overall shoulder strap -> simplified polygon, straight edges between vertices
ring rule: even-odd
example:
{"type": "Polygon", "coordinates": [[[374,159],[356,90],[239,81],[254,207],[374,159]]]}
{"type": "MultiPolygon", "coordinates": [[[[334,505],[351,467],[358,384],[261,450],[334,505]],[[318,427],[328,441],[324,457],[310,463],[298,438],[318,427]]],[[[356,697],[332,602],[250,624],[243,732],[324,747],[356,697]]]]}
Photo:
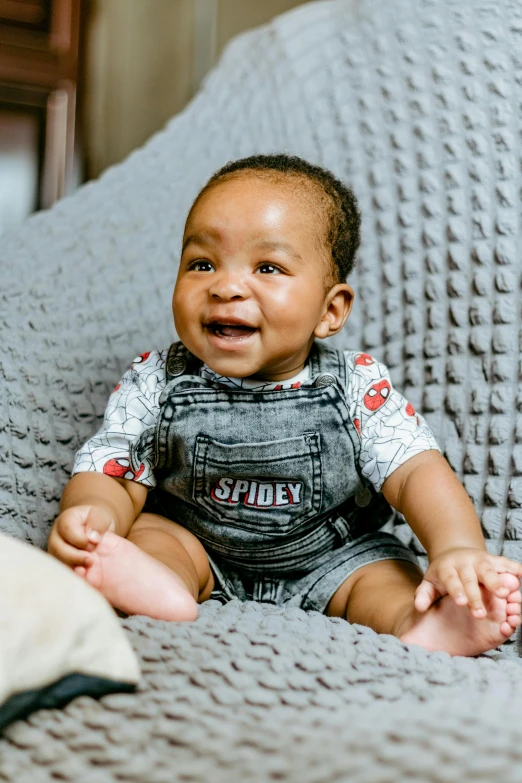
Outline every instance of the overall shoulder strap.
{"type": "Polygon", "coordinates": [[[179,341],[172,344],[169,349],[165,366],[166,378],[167,383],[173,379],[182,375],[198,375],[202,362],[196,357],[179,341]]]}
{"type": "Polygon", "coordinates": [[[321,342],[315,341],[313,345],[309,356],[310,372],[312,378],[317,375],[325,373],[330,373],[338,378],[344,387],[346,383],[346,363],[343,352],[333,349],[321,342]]]}

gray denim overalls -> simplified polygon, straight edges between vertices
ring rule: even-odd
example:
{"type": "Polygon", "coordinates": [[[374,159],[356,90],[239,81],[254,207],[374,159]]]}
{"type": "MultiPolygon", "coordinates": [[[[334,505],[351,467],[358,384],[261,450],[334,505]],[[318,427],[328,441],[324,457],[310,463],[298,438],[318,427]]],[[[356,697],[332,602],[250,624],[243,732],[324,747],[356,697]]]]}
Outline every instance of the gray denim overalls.
{"type": "Polygon", "coordinates": [[[361,475],[358,462],[359,437],[350,418],[346,398],[346,365],[343,354],[315,342],[309,356],[310,378],[298,389],[258,392],[225,388],[198,376],[201,362],[178,341],[170,347],[166,364],[166,385],[160,397],[160,413],[156,425],[143,433],[131,447],[131,467],[137,471],[146,454],[153,464],[158,487],[150,493],[147,509],[176,521],[197,536],[207,550],[216,581],[215,597],[249,599],[324,611],[333,593],[348,576],[363,565],[383,559],[398,559],[416,563],[415,555],[394,536],[378,531],[394,513],[383,497],[361,475]]]}

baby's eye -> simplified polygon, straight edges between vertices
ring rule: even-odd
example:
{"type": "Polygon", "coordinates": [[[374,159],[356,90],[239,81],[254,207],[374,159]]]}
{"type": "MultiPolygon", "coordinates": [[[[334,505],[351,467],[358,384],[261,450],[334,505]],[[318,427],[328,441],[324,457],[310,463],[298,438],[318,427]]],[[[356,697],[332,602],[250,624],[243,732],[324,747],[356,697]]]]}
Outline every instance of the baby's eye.
{"type": "Polygon", "coordinates": [[[214,270],[213,265],[209,261],[202,259],[197,259],[189,264],[188,268],[190,271],[205,272],[209,272],[214,270]]]}
{"type": "Polygon", "coordinates": [[[262,274],[281,274],[281,268],[269,263],[265,263],[260,265],[256,271],[262,274]]]}

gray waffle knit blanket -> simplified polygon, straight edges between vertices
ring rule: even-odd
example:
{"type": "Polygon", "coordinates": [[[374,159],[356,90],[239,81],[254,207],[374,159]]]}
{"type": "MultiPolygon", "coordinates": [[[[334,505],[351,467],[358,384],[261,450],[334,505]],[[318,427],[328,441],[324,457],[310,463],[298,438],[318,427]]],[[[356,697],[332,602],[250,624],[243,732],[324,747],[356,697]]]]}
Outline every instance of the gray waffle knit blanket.
{"type": "MultiPolygon", "coordinates": [[[[191,105],[131,158],[1,241],[0,358],[0,529],[43,547],[77,448],[96,428],[110,390],[133,355],[166,345],[175,337],[169,310],[184,218],[194,196],[211,173],[228,160],[258,152],[287,151],[329,167],[355,189],[363,213],[363,244],[352,283],[358,295],[355,310],[336,346],[367,350],[387,363],[395,383],[427,419],[478,509],[490,550],[522,559],[522,496],[521,283],[522,7],[517,0],[326,0],[310,3],[234,41],[191,105]]],[[[83,781],[281,781],[377,783],[476,781],[518,782],[522,776],[522,674],[515,641],[501,652],[470,660],[429,653],[340,620],[250,603],[221,605],[209,602],[195,624],[177,626],[134,617],[124,622],[143,663],[144,685],[138,694],[78,699],[63,711],[41,712],[10,727],[0,745],[0,782],[83,781]]],[[[420,545],[398,519],[395,532],[420,553],[420,545]]]]}

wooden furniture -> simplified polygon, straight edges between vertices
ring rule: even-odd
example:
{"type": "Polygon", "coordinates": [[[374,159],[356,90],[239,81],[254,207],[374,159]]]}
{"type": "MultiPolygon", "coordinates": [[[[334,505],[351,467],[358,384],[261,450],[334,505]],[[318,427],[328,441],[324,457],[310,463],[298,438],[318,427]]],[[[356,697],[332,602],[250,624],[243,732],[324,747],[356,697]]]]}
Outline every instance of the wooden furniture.
{"type": "Polygon", "coordinates": [[[0,0],[0,167],[0,180],[4,181],[4,202],[10,197],[14,199],[20,186],[20,174],[23,170],[33,183],[32,204],[26,203],[22,208],[29,212],[35,209],[48,207],[66,192],[70,184],[73,171],[80,18],[80,0],[0,0]],[[21,164],[15,172],[17,161],[21,164]]]}

